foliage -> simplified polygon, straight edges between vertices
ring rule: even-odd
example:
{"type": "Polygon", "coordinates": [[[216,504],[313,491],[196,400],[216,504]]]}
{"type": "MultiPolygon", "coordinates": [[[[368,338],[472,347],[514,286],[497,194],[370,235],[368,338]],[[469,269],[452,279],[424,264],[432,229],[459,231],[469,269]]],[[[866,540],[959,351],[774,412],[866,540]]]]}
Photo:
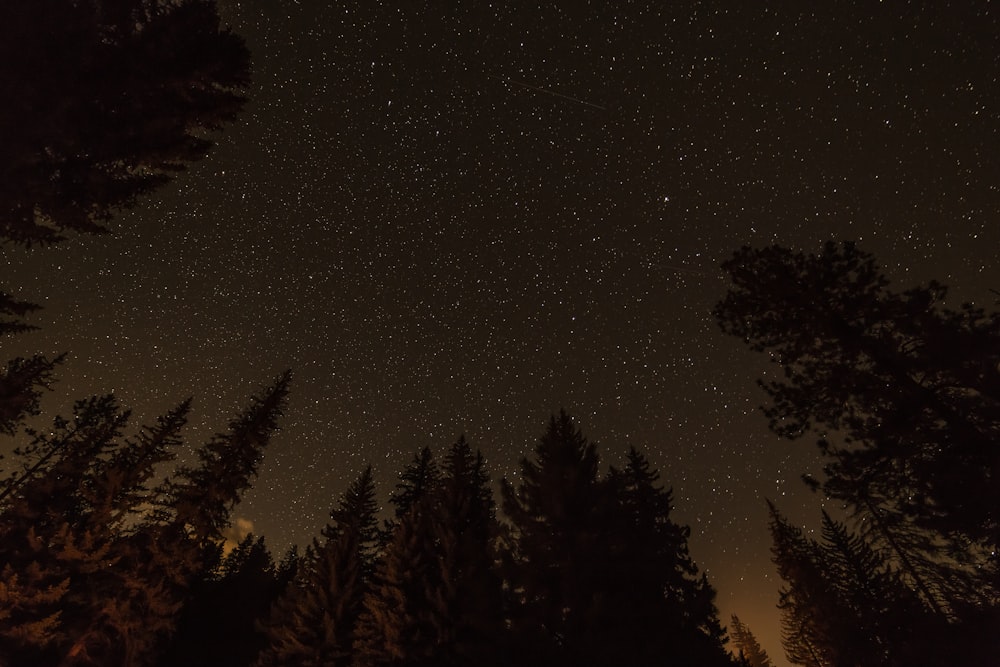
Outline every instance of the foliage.
{"type": "Polygon", "coordinates": [[[248,667],[266,644],[265,637],[257,631],[257,622],[266,616],[273,601],[283,591],[287,581],[281,568],[276,567],[262,537],[249,534],[224,557],[217,567],[191,586],[191,595],[184,605],[176,632],[170,641],[164,657],[156,663],[162,667],[181,666],[248,667]]]}
{"type": "Polygon", "coordinates": [[[744,248],[723,266],[733,279],[730,291],[714,312],[723,330],[746,341],[752,349],[766,353],[782,370],[781,379],[760,382],[772,401],[764,410],[775,433],[792,438],[815,432],[826,461],[823,480],[807,482],[846,504],[853,521],[881,556],[889,560],[933,612],[957,623],[971,622],[1000,601],[1000,568],[994,555],[1000,543],[1000,465],[996,445],[1000,424],[1000,315],[966,304],[955,310],[945,306],[947,288],[934,282],[902,292],[893,291],[872,257],[852,244],[827,244],[819,255],[807,255],[776,246],[758,250],[744,248]]]}
{"type": "Polygon", "coordinates": [[[221,26],[214,0],[37,0],[0,3],[0,87],[13,102],[0,109],[4,156],[0,162],[0,236],[20,245],[59,242],[66,231],[90,233],[103,231],[114,210],[132,205],[138,197],[165,183],[188,163],[204,156],[213,143],[205,134],[231,121],[246,102],[240,91],[249,83],[249,54],[241,38],[221,26]]]}
{"type": "Polygon", "coordinates": [[[599,461],[595,446],[587,441],[565,412],[550,420],[547,430],[536,447],[534,460],[522,459],[520,481],[517,487],[504,478],[502,482],[503,509],[515,532],[512,552],[507,556],[507,575],[514,596],[511,620],[515,633],[530,652],[561,664],[578,661],[577,651],[583,652],[595,636],[589,621],[601,578],[600,525],[596,509],[601,507],[597,473],[599,461]]]}
{"type": "Polygon", "coordinates": [[[512,543],[505,565],[512,595],[511,623],[523,660],[552,664],[653,664],[665,658],[689,665],[715,665],[730,664],[722,645],[725,635],[718,621],[713,590],[687,554],[688,529],[671,522],[672,494],[658,486],[659,475],[639,452],[631,450],[624,470],[612,469],[605,481],[597,477],[598,459],[595,446],[588,442],[565,413],[553,418],[535,451],[535,460],[522,459],[519,487],[503,481],[504,509],[512,524],[512,543]]]}
{"type": "Polygon", "coordinates": [[[690,556],[687,542],[691,530],[672,521],[673,490],[660,487],[660,475],[640,452],[630,447],[623,470],[612,467],[605,481],[607,509],[603,511],[602,541],[607,543],[607,562],[603,565],[605,582],[598,617],[600,630],[607,648],[593,647],[596,654],[605,653],[604,663],[652,664],[663,654],[675,661],[692,665],[717,665],[729,663],[722,648],[725,637],[714,602],[716,593],[690,556]]]}
{"type": "Polygon", "coordinates": [[[370,466],[350,486],[336,509],[331,511],[331,521],[323,530],[324,542],[314,541],[300,565],[296,577],[273,607],[269,620],[260,626],[266,638],[266,644],[256,663],[262,667],[286,665],[321,666],[349,665],[363,596],[368,588],[374,557],[372,552],[377,536],[375,491],[372,470],[370,466]]]}
{"type": "Polygon", "coordinates": [[[759,250],[744,248],[723,266],[734,282],[727,296],[714,310],[723,331],[746,340],[752,349],[767,353],[782,369],[784,378],[760,383],[773,401],[765,410],[776,433],[795,438],[813,430],[823,437],[836,434],[845,440],[841,447],[825,439],[820,442],[827,457],[825,492],[860,508],[867,499],[894,507],[924,527],[945,534],[958,533],[996,547],[1000,528],[1000,478],[995,444],[1000,422],[1000,316],[966,304],[957,310],[944,307],[947,289],[936,282],[899,293],[890,290],[873,257],[847,242],[841,246],[828,243],[819,255],[806,255],[775,246],[759,250]]]}
{"type": "Polygon", "coordinates": [[[473,452],[463,437],[449,449],[442,468],[437,468],[429,449],[425,448],[403,472],[392,501],[407,508],[392,527],[391,537],[377,566],[372,587],[366,595],[355,648],[355,661],[363,665],[393,664],[399,661],[440,665],[489,664],[496,662],[502,629],[501,582],[494,569],[492,538],[496,534],[493,502],[482,454],[473,452]]]}
{"type": "Polygon", "coordinates": [[[173,484],[151,490],[148,485],[162,465],[172,461],[191,404],[186,401],[133,438],[122,438],[128,415],[110,395],[77,402],[72,420],[57,418],[49,432],[34,432],[32,442],[21,450],[24,472],[8,487],[0,512],[0,595],[5,601],[0,642],[0,662],[45,665],[142,665],[152,661],[163,638],[173,631],[186,596],[198,573],[214,564],[212,547],[221,535],[208,532],[220,523],[198,530],[177,500],[200,505],[204,514],[228,523],[228,512],[249,485],[256,463],[280,411],[287,385],[287,374],[253,403],[226,436],[218,436],[202,449],[227,460],[223,466],[215,456],[202,456],[202,468],[182,470],[180,477],[207,480],[206,467],[216,476],[199,488],[173,484]],[[162,490],[183,490],[167,499],[162,490]]]}
{"type": "Polygon", "coordinates": [[[734,648],[742,656],[749,667],[773,667],[773,663],[765,650],[760,645],[750,628],[739,619],[734,613],[731,617],[729,633],[734,648]]]}

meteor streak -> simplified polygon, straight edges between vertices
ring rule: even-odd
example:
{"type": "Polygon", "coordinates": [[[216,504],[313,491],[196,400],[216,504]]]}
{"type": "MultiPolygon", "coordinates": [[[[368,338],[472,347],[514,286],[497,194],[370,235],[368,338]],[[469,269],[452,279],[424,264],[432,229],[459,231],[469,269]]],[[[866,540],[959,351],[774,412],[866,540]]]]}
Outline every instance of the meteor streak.
{"type": "Polygon", "coordinates": [[[580,99],[576,98],[554,91],[510,78],[505,78],[489,75],[490,77],[505,83],[513,84],[521,87],[568,100],[580,104],[604,111],[608,111],[605,107],[580,99]]]}

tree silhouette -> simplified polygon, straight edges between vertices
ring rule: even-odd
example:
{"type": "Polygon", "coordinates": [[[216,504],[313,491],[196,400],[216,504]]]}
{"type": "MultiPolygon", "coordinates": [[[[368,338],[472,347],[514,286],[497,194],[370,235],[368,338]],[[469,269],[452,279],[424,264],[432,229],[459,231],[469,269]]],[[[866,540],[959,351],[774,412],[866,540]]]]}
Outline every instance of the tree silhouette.
{"type": "Polygon", "coordinates": [[[430,536],[430,513],[426,510],[430,500],[426,498],[412,506],[395,527],[392,538],[377,564],[371,587],[365,596],[354,645],[354,664],[363,667],[404,664],[433,664],[435,630],[438,624],[434,609],[426,604],[428,590],[435,586],[436,571],[430,536]]]}
{"type": "MultiPolygon", "coordinates": [[[[5,369],[0,372],[0,432],[12,436],[24,419],[30,416],[36,416],[40,413],[39,402],[43,390],[48,388],[53,379],[55,367],[64,360],[62,356],[51,360],[42,355],[35,355],[29,358],[16,358],[8,362],[5,369]]],[[[27,315],[41,308],[34,304],[17,300],[5,293],[0,292],[0,338],[23,333],[36,329],[22,319],[27,315]]]]}
{"type": "Polygon", "coordinates": [[[729,629],[729,634],[734,647],[743,658],[749,667],[774,667],[772,662],[766,651],[760,645],[748,626],[742,622],[734,613],[731,617],[731,623],[729,629]]]}
{"type": "Polygon", "coordinates": [[[0,109],[0,138],[5,148],[0,164],[0,236],[20,245],[58,242],[66,231],[90,233],[103,231],[114,210],[132,205],[139,196],[166,182],[189,162],[202,158],[213,143],[205,134],[232,120],[246,101],[239,91],[249,83],[249,54],[241,38],[220,26],[215,0],[37,0],[0,3],[0,87],[13,102],[0,109]]]}
{"type": "Polygon", "coordinates": [[[72,638],[65,617],[71,583],[75,583],[75,575],[92,573],[106,562],[110,546],[105,527],[94,522],[83,491],[101,457],[113,451],[127,417],[111,396],[76,402],[73,421],[56,418],[51,433],[36,433],[30,453],[44,452],[45,465],[27,465],[30,476],[23,477],[5,501],[0,517],[0,559],[4,564],[0,586],[14,595],[0,637],[0,660],[24,664],[49,662],[72,638]]]}
{"type": "Polygon", "coordinates": [[[1000,544],[1000,458],[995,442],[1000,426],[1000,316],[966,304],[957,310],[944,307],[946,289],[935,282],[900,293],[892,291],[872,256],[850,244],[827,244],[819,255],[800,254],[777,246],[758,250],[744,248],[723,265],[734,284],[714,311],[723,331],[746,340],[752,349],[767,353],[783,369],[782,379],[760,383],[773,401],[765,410],[775,432],[792,439],[814,431],[827,460],[822,488],[830,496],[847,503],[856,523],[868,526],[869,538],[892,559],[929,606],[950,619],[965,618],[997,604],[1000,569],[993,555],[1000,544]]]}
{"type": "Polygon", "coordinates": [[[595,446],[587,441],[564,411],[557,417],[553,416],[544,435],[536,446],[534,460],[522,459],[520,481],[517,488],[506,479],[502,480],[503,509],[514,529],[514,542],[507,569],[514,598],[511,620],[513,630],[538,664],[579,664],[584,658],[586,648],[595,638],[591,620],[604,558],[599,512],[602,502],[597,476],[598,458],[595,446]]]}
{"type": "MultiPolygon", "coordinates": [[[[254,473],[284,396],[287,377],[245,415],[245,421],[201,450],[201,466],[181,470],[168,487],[146,488],[158,466],[170,461],[189,407],[187,402],[133,439],[120,439],[128,415],[109,397],[77,403],[72,420],[58,420],[50,433],[27,431],[28,441],[14,450],[21,463],[0,488],[0,664],[141,665],[152,661],[158,639],[170,632],[195,573],[203,571],[218,548],[217,535],[254,473]],[[159,511],[150,517],[148,507],[159,504],[159,511]]],[[[0,109],[0,239],[22,246],[59,242],[69,232],[103,232],[114,211],[126,207],[206,153],[213,143],[207,135],[233,119],[246,100],[240,92],[249,82],[249,55],[241,39],[220,26],[215,0],[42,0],[0,4],[0,85],[12,102],[0,109]]],[[[63,357],[12,359],[0,373],[0,432],[14,435],[28,416],[39,414],[39,400],[63,357]]],[[[0,335],[20,334],[32,328],[24,318],[38,307],[0,292],[0,335]]]]}
{"type": "Polygon", "coordinates": [[[376,504],[372,471],[370,465],[348,488],[336,509],[331,512],[331,522],[323,530],[324,542],[315,541],[298,567],[297,576],[274,606],[269,621],[261,626],[267,639],[267,644],[255,664],[264,667],[280,666],[331,667],[351,664],[355,630],[361,610],[362,599],[369,585],[374,555],[372,551],[377,540],[376,504]]]}
{"type": "Polygon", "coordinates": [[[270,386],[252,398],[250,406],[239,416],[230,422],[228,431],[215,435],[198,450],[198,466],[182,466],[163,487],[166,497],[165,516],[161,513],[164,523],[182,532],[198,545],[215,545],[221,543],[233,509],[256,475],[267,444],[276,430],[287,397],[291,375],[287,370],[270,386]]]}
{"type": "Polygon", "coordinates": [[[850,621],[825,580],[816,544],[807,539],[798,528],[792,525],[769,503],[773,558],[781,578],[785,583],[779,594],[778,608],[781,614],[782,642],[788,660],[793,663],[813,667],[834,667],[842,663],[838,652],[842,638],[841,624],[850,621]]]}
{"type": "Polygon", "coordinates": [[[605,523],[602,540],[607,543],[607,561],[603,564],[604,580],[599,607],[598,642],[591,650],[602,664],[654,664],[664,656],[687,665],[722,665],[730,663],[723,647],[725,633],[720,624],[714,602],[715,592],[690,557],[687,542],[691,530],[671,520],[673,505],[672,491],[659,486],[660,475],[636,449],[630,447],[623,470],[612,467],[606,480],[608,506],[602,518],[605,523]]]}
{"type": "Polygon", "coordinates": [[[898,571],[878,553],[862,535],[850,532],[844,524],[823,513],[821,541],[809,539],[799,529],[792,526],[769,503],[775,562],[785,585],[780,594],[784,645],[789,661],[805,665],[916,665],[981,664],[982,648],[994,641],[963,625],[955,626],[929,608],[898,571]]]}
{"type": "Polygon", "coordinates": [[[493,500],[482,454],[473,451],[462,437],[447,452],[442,466],[438,467],[429,448],[424,448],[403,471],[392,500],[404,513],[391,525],[391,534],[376,568],[373,584],[366,596],[355,648],[355,662],[360,665],[413,664],[443,665],[494,664],[499,660],[503,619],[501,581],[495,569],[494,540],[496,529],[493,500]]]}
{"type": "Polygon", "coordinates": [[[435,663],[443,665],[493,664],[500,660],[503,628],[502,587],[496,564],[495,539],[497,532],[494,503],[483,456],[479,451],[474,452],[463,436],[450,447],[444,458],[440,482],[435,492],[435,511],[430,527],[437,565],[434,589],[429,591],[428,602],[434,609],[437,617],[435,663]]]}
{"type": "Polygon", "coordinates": [[[262,536],[258,537],[250,533],[226,555],[218,566],[194,584],[179,621],[176,633],[171,637],[167,652],[157,663],[162,667],[249,667],[265,645],[265,638],[257,629],[257,623],[267,616],[271,604],[287,583],[273,561],[262,536]]]}
{"type": "Polygon", "coordinates": [[[143,634],[146,619],[135,611],[147,596],[149,582],[138,576],[129,565],[133,550],[129,537],[137,521],[141,521],[143,510],[154,500],[155,492],[147,487],[160,465],[173,460],[175,449],[182,443],[180,432],[186,423],[191,403],[187,401],[158,419],[154,426],[142,428],[135,438],[128,439],[106,459],[97,460],[90,475],[81,488],[81,494],[91,509],[82,530],[91,546],[88,558],[97,562],[84,575],[73,578],[64,608],[68,616],[66,624],[72,644],[65,650],[66,663],[103,665],[121,663],[131,644],[129,637],[143,634]]]}
{"type": "Polygon", "coordinates": [[[122,537],[120,565],[132,584],[119,590],[119,603],[131,611],[116,640],[121,661],[107,664],[138,665],[152,663],[166,638],[174,632],[183,606],[198,579],[217,565],[230,515],[255,476],[264,450],[277,427],[277,421],[283,409],[291,375],[285,372],[272,384],[253,396],[248,408],[230,422],[228,431],[214,436],[198,450],[198,466],[183,466],[154,490],[153,508],[122,537]]]}

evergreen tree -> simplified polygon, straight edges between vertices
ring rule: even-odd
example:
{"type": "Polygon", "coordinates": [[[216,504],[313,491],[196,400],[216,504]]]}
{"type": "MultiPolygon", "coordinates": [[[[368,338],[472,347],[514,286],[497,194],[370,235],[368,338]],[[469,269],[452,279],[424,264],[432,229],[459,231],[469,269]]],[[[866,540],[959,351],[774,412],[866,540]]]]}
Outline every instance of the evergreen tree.
{"type": "Polygon", "coordinates": [[[385,524],[381,533],[382,553],[377,563],[371,585],[364,597],[354,645],[354,661],[358,665],[433,664],[442,627],[447,621],[442,615],[445,602],[437,598],[441,589],[441,572],[437,562],[439,551],[435,542],[435,523],[440,506],[441,472],[429,447],[424,447],[401,472],[395,490],[389,497],[395,508],[395,520],[385,524]]]}
{"type": "Polygon", "coordinates": [[[399,480],[389,498],[394,507],[394,514],[397,519],[407,515],[412,507],[434,489],[440,481],[441,472],[430,448],[426,446],[413,456],[411,461],[398,476],[399,480]]]}
{"type": "Polygon", "coordinates": [[[284,590],[296,577],[302,557],[299,554],[297,545],[291,545],[277,564],[275,573],[277,582],[279,589],[284,590]]]}
{"type": "Polygon", "coordinates": [[[496,530],[493,501],[483,458],[461,437],[450,449],[439,470],[428,447],[421,451],[402,473],[393,502],[406,513],[399,516],[375,574],[374,583],[365,599],[356,648],[356,662],[365,665],[412,664],[444,665],[489,664],[496,661],[502,628],[501,583],[494,569],[493,540],[496,530]]]}
{"type": "Polygon", "coordinates": [[[450,447],[444,459],[441,482],[435,493],[436,501],[430,527],[436,558],[437,568],[427,604],[433,610],[436,621],[434,663],[444,665],[488,664],[497,661],[503,628],[502,587],[496,564],[495,538],[497,531],[494,503],[484,459],[480,452],[474,452],[463,436],[450,447]]]}
{"type": "Polygon", "coordinates": [[[747,667],[774,667],[766,651],[760,645],[748,626],[740,621],[737,615],[733,614],[731,618],[731,624],[729,630],[729,635],[735,648],[743,658],[747,667]]]}
{"type": "Polygon", "coordinates": [[[214,436],[198,450],[199,463],[196,467],[183,466],[164,487],[167,497],[166,514],[161,514],[165,524],[183,531],[198,545],[215,545],[221,542],[232,511],[256,475],[266,446],[271,436],[278,428],[278,423],[286,398],[291,375],[287,370],[271,386],[252,398],[250,407],[230,423],[228,431],[214,436]]]}
{"type": "MultiPolygon", "coordinates": [[[[163,507],[156,519],[145,514],[154,499],[163,504],[162,491],[147,488],[159,465],[171,460],[189,409],[187,401],[133,439],[119,441],[127,416],[110,396],[77,403],[73,421],[59,420],[51,434],[38,434],[29,450],[39,459],[27,467],[31,474],[22,477],[10,496],[2,516],[7,565],[5,572],[7,590],[24,591],[29,581],[38,597],[48,604],[11,617],[11,635],[38,639],[33,643],[10,644],[2,649],[18,663],[73,665],[142,665],[152,660],[157,640],[173,628],[186,591],[199,571],[204,570],[211,538],[198,542],[190,522],[180,528],[163,518],[177,506],[163,507]],[[35,628],[29,634],[18,628],[35,628]]],[[[286,376],[242,418],[233,423],[228,454],[219,446],[221,435],[203,449],[203,462],[213,460],[204,453],[246,457],[250,462],[242,466],[231,460],[215,472],[234,471],[234,477],[255,469],[255,459],[273,425],[287,382],[286,376]]],[[[212,516],[227,512],[250,480],[245,476],[227,486],[236,495],[212,516]]],[[[204,497],[220,502],[206,486],[204,497]]],[[[193,491],[175,483],[170,489],[193,491]]]]}
{"type": "Polygon", "coordinates": [[[0,584],[14,602],[0,636],[0,661],[6,657],[12,663],[43,663],[51,660],[69,638],[64,617],[69,587],[74,576],[84,576],[104,566],[108,555],[109,543],[103,526],[88,523],[90,509],[82,492],[102,457],[112,451],[128,416],[110,396],[76,402],[73,421],[57,418],[51,433],[36,433],[28,450],[46,461],[44,466],[28,464],[28,471],[12,489],[0,514],[0,559],[4,564],[0,584]]]}
{"type": "Polygon", "coordinates": [[[132,607],[142,609],[142,626],[127,638],[124,665],[145,664],[153,658],[156,645],[174,631],[180,612],[193,584],[202,573],[210,572],[217,564],[232,510],[252,483],[265,448],[275,430],[287,396],[290,375],[287,371],[271,385],[252,398],[250,406],[229,424],[229,431],[216,435],[198,450],[198,467],[182,467],[157,489],[156,509],[128,536],[123,559],[135,579],[143,584],[136,588],[137,600],[132,607]]]}
{"type": "Polygon", "coordinates": [[[852,641],[843,647],[850,647],[854,662],[883,665],[909,665],[922,656],[912,653],[913,649],[922,642],[921,632],[931,628],[933,622],[914,591],[908,589],[901,577],[871,546],[861,535],[852,534],[844,524],[834,521],[824,510],[823,517],[822,541],[819,552],[822,556],[823,574],[852,620],[850,631],[852,641]]]}
{"type": "Polygon", "coordinates": [[[937,645],[943,637],[949,636],[945,620],[930,614],[904,580],[861,536],[851,532],[824,512],[822,542],[806,538],[799,529],[793,527],[770,505],[775,561],[786,586],[781,593],[779,606],[783,617],[783,641],[788,659],[794,663],[808,665],[946,665],[963,652],[950,649],[948,658],[941,656],[937,645]]]}
{"type": "Polygon", "coordinates": [[[377,540],[376,503],[372,470],[370,465],[348,489],[337,508],[331,512],[331,522],[323,530],[324,542],[315,541],[298,570],[296,578],[273,608],[269,622],[262,627],[268,644],[255,663],[263,667],[295,666],[320,667],[345,666],[351,664],[355,630],[373,567],[374,549],[377,540]]]}
{"type": "Polygon", "coordinates": [[[438,574],[430,539],[431,533],[430,499],[426,496],[413,505],[395,526],[391,540],[377,564],[371,586],[363,599],[362,612],[358,622],[354,644],[354,664],[360,667],[379,667],[391,665],[432,665],[435,652],[435,637],[440,621],[437,617],[438,610],[426,604],[430,593],[438,586],[438,574]]]}
{"type": "Polygon", "coordinates": [[[672,491],[659,486],[659,474],[637,450],[630,448],[624,470],[611,469],[606,482],[608,490],[607,508],[603,517],[606,527],[602,538],[608,544],[599,614],[598,634],[590,651],[592,664],[654,664],[664,657],[688,665],[723,665],[729,662],[723,643],[725,639],[714,602],[715,592],[689,556],[687,541],[691,529],[674,523],[670,517],[673,507],[672,491]]]}
{"type": "Polygon", "coordinates": [[[746,340],[753,349],[767,353],[783,369],[783,379],[762,383],[772,402],[764,411],[777,434],[794,438],[813,431],[821,436],[820,447],[827,459],[824,480],[809,482],[847,505],[856,525],[865,529],[866,538],[888,559],[935,613],[957,624],[974,623],[1000,608],[1000,562],[994,555],[1000,546],[1000,478],[995,441],[1000,425],[1000,316],[966,304],[957,309],[945,308],[946,288],[934,282],[901,293],[893,291],[871,256],[847,242],[841,246],[830,243],[818,255],[806,255],[778,247],[755,250],[744,248],[723,266],[734,282],[727,296],[714,310],[723,330],[746,340]]]}
{"type": "Polygon", "coordinates": [[[79,491],[90,509],[85,520],[75,528],[91,546],[87,558],[95,563],[84,572],[78,567],[63,609],[71,616],[67,622],[70,638],[62,664],[85,665],[102,665],[122,664],[129,649],[129,638],[143,631],[145,620],[136,610],[149,583],[135,576],[128,566],[130,548],[127,536],[153,498],[153,492],[147,486],[160,465],[173,460],[175,448],[181,444],[180,431],[186,423],[191,403],[187,400],[158,420],[155,426],[142,428],[136,438],[129,439],[108,458],[98,461],[79,491]]]}
{"type": "Polygon", "coordinates": [[[240,91],[249,83],[249,54],[241,38],[220,26],[215,0],[37,0],[0,3],[0,89],[18,103],[4,105],[0,112],[0,139],[6,148],[0,163],[0,236],[25,245],[60,241],[64,231],[100,232],[115,209],[132,204],[137,197],[166,182],[189,162],[202,158],[213,143],[204,134],[232,120],[246,101],[240,91]]]}
{"type": "Polygon", "coordinates": [[[503,509],[513,528],[513,545],[506,564],[512,593],[511,623],[521,649],[531,655],[536,664],[582,664],[587,658],[585,651],[594,639],[593,614],[605,559],[600,531],[601,490],[597,478],[598,456],[594,445],[588,442],[564,411],[557,417],[553,416],[546,432],[536,447],[534,460],[522,459],[520,482],[516,487],[505,478],[502,482],[503,509]]]}
{"type": "Polygon", "coordinates": [[[781,578],[786,584],[780,589],[778,608],[781,614],[782,642],[787,658],[790,662],[808,667],[834,667],[840,665],[838,649],[841,638],[837,624],[844,621],[846,613],[825,582],[816,545],[804,537],[801,530],[793,526],[769,503],[773,558],[781,578]]]}
{"type": "MultiPolygon", "coordinates": [[[[42,355],[35,355],[29,358],[16,358],[7,362],[7,366],[0,374],[0,433],[14,435],[19,426],[26,417],[39,415],[39,401],[43,390],[47,389],[53,380],[55,367],[63,361],[62,355],[50,360],[42,355]]],[[[40,309],[36,304],[17,300],[8,294],[0,292],[0,337],[16,335],[36,329],[21,318],[40,309]]],[[[0,502],[6,495],[6,490],[0,490],[0,502]]]]}
{"type": "Polygon", "coordinates": [[[185,605],[176,634],[172,637],[166,655],[157,663],[163,667],[249,667],[265,645],[265,637],[257,631],[257,624],[266,617],[271,605],[284,587],[263,538],[249,534],[225,556],[211,576],[193,586],[192,594],[185,605]]]}

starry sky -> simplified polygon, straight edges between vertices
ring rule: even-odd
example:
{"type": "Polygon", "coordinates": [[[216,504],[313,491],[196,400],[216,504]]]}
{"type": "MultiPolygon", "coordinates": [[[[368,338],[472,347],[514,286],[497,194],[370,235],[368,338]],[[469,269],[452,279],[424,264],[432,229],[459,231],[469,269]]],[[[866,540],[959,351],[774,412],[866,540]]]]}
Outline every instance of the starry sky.
{"type": "Polygon", "coordinates": [[[431,2],[225,0],[220,13],[253,51],[254,77],[246,110],[205,160],[113,221],[111,236],[77,237],[53,248],[2,248],[6,289],[46,307],[34,320],[43,330],[13,342],[25,352],[70,353],[47,409],[61,411],[75,398],[112,391],[145,422],[193,394],[192,445],[223,426],[252,392],[288,367],[295,372],[290,406],[254,489],[236,512],[278,551],[317,535],[339,493],[369,462],[375,466],[384,498],[402,464],[426,444],[441,451],[463,432],[489,459],[495,477],[515,474],[518,458],[530,454],[550,414],[564,407],[598,446],[605,464],[620,464],[629,445],[644,450],[675,493],[677,519],[692,526],[691,552],[716,586],[723,620],[735,611],[782,664],[764,498],[771,498],[796,522],[812,525],[823,503],[798,480],[821,465],[809,441],[783,442],[768,432],[755,379],[775,369],[718,331],[709,311],[728,286],[717,265],[740,246],[779,244],[812,252],[826,240],[854,239],[876,256],[900,288],[936,277],[953,287],[954,299],[992,304],[999,284],[997,219],[1000,212],[1000,7],[986,0],[907,2],[431,2]]]}

